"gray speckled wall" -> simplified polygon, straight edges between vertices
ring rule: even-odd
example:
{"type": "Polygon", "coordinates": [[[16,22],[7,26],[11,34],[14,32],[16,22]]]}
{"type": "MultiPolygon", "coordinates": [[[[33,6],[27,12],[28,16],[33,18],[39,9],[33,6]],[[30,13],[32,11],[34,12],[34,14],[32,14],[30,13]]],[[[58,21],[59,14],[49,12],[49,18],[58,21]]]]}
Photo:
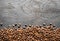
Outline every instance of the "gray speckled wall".
{"type": "Polygon", "coordinates": [[[7,25],[15,23],[29,24],[35,24],[33,25],[37,24],[48,23],[48,25],[51,21],[53,24],[57,24],[55,25],[60,26],[60,0],[0,0],[0,22],[2,22],[6,25],[7,25]]]}

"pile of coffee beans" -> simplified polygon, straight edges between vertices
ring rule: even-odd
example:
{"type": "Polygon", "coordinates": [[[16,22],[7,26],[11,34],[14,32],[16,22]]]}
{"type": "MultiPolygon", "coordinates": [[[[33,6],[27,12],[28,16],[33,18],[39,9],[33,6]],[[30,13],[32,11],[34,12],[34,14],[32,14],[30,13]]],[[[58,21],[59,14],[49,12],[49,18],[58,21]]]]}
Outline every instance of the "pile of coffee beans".
{"type": "Polygon", "coordinates": [[[52,24],[49,25],[49,26],[46,26],[44,22],[43,26],[40,25],[39,27],[37,24],[36,26],[30,25],[28,27],[25,23],[25,27],[21,27],[21,25],[18,26],[18,28],[15,28],[15,26],[17,26],[17,24],[14,24],[13,26],[8,26],[9,28],[2,28],[2,29],[0,29],[0,41],[60,41],[60,28],[57,28],[58,27],[52,26],[52,24]],[[20,27],[19,26],[20,26],[20,27]],[[10,27],[11,27],[11,28],[10,27]]]}

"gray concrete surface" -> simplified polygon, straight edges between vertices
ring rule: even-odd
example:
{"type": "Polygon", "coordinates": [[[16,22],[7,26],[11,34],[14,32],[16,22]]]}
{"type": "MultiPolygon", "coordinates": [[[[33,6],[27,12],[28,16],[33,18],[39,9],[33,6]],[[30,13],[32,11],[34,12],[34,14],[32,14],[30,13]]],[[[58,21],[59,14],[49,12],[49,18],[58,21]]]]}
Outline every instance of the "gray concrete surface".
{"type": "Polygon", "coordinates": [[[39,25],[43,23],[48,23],[46,24],[52,23],[56,25],[56,26],[60,26],[60,0],[0,0],[0,22],[4,23],[4,25],[7,25],[15,23],[22,23],[22,25],[27,24],[34,24],[34,25],[38,24],[39,25]]]}

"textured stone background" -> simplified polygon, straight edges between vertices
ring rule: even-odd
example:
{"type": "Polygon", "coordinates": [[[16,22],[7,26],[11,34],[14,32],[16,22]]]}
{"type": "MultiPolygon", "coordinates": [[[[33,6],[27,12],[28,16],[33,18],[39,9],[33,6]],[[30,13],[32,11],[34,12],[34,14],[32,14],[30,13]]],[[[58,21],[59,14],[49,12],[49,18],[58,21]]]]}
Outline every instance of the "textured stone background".
{"type": "Polygon", "coordinates": [[[33,25],[37,24],[39,25],[40,24],[45,23],[49,24],[50,22],[58,26],[60,26],[60,0],[0,0],[0,22],[4,23],[4,25],[7,25],[15,23],[22,23],[23,25],[26,24],[35,24],[33,25]]]}

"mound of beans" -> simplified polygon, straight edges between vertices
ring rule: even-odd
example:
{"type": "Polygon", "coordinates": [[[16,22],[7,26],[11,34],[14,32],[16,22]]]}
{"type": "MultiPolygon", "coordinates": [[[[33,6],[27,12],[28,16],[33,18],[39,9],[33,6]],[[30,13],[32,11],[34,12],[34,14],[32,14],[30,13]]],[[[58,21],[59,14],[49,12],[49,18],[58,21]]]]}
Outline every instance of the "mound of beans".
{"type": "Polygon", "coordinates": [[[0,29],[0,41],[60,41],[60,28],[56,28],[52,26],[41,26],[43,27],[39,26],[28,26],[30,27],[26,26],[26,28],[21,27],[19,28],[12,28],[14,27],[8,28],[4,28],[0,29]]]}

